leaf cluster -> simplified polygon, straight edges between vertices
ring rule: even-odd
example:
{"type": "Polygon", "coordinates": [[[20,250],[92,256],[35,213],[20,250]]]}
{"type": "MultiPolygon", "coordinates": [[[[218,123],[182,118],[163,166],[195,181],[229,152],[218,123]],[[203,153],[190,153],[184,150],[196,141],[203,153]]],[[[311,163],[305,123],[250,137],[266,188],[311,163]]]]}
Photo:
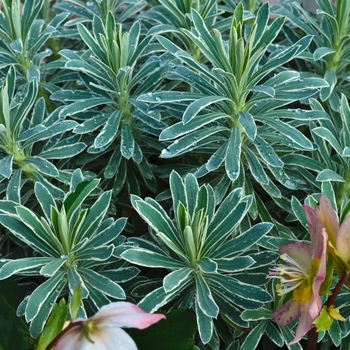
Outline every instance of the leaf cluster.
{"type": "MultiPolygon", "coordinates": [[[[349,214],[350,146],[349,67],[350,2],[338,0],[336,7],[330,0],[317,0],[318,14],[309,13],[292,1],[281,1],[273,6],[256,0],[164,0],[147,2],[143,0],[27,0],[3,0],[0,12],[0,255],[0,280],[10,278],[27,294],[16,311],[30,324],[28,331],[21,320],[18,332],[27,332],[36,345],[48,344],[56,316],[60,326],[65,317],[88,316],[111,300],[128,298],[150,313],[160,308],[169,313],[169,322],[155,331],[166,345],[167,334],[181,335],[183,327],[175,327],[172,320],[189,314],[187,336],[173,348],[230,349],[254,349],[266,343],[266,338],[280,348],[292,340],[294,325],[278,328],[272,320],[272,312],[284,301],[275,294],[275,286],[266,279],[267,270],[277,259],[280,245],[307,238],[307,226],[301,203],[315,206],[322,192],[328,197],[342,219],[349,214]],[[81,285],[81,298],[73,297],[76,287],[81,285]]],[[[346,347],[349,342],[350,323],[335,320],[330,329],[319,336],[325,350],[333,345],[346,347]]],[[[349,316],[345,290],[335,304],[345,318],[349,316]]],[[[140,348],[153,344],[146,333],[134,336],[140,348]]],[[[0,296],[9,306],[16,303],[7,293],[0,290],[0,296]]],[[[15,323],[12,311],[7,314],[15,323]]],[[[296,343],[291,349],[302,349],[296,343]]]]}

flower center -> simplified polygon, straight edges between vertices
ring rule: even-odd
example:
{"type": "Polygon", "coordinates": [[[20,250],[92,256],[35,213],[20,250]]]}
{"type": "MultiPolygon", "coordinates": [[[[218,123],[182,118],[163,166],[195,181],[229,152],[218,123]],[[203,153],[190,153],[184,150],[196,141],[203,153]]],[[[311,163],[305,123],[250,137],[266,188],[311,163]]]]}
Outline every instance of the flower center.
{"type": "Polygon", "coordinates": [[[279,296],[286,294],[293,291],[293,300],[303,305],[312,297],[313,292],[312,288],[313,280],[317,273],[319,268],[320,262],[317,257],[311,260],[310,265],[307,269],[303,268],[298,262],[286,254],[282,254],[280,258],[285,261],[288,265],[280,265],[271,269],[268,278],[276,278],[280,279],[280,283],[276,285],[276,290],[279,296]]]}
{"type": "Polygon", "coordinates": [[[95,324],[92,322],[88,320],[82,323],[83,328],[83,332],[84,336],[89,342],[94,343],[94,342],[91,337],[91,333],[93,333],[96,329],[97,328],[95,324]]]}

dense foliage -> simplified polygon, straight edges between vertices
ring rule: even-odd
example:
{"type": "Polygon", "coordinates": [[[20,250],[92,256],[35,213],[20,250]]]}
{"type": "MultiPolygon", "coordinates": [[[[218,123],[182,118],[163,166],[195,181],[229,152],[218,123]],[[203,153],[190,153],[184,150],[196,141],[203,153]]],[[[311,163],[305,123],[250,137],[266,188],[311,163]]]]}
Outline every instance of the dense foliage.
{"type": "MultiPolygon", "coordinates": [[[[317,0],[317,13],[309,13],[292,0],[281,1],[272,5],[256,0],[58,0],[2,0],[0,14],[0,330],[0,349],[44,349],[62,329],[64,321],[77,317],[88,318],[111,301],[129,300],[148,312],[162,312],[168,317],[145,331],[129,331],[140,349],[208,349],[248,350],[283,348],[292,341],[297,321],[282,326],[276,320],[276,310],[296,296],[283,290],[269,270],[278,264],[283,244],[303,244],[313,239],[316,228],[323,226],[327,234],[322,242],[327,245],[327,273],[309,272],[307,279],[322,275],[321,298],[326,307],[309,335],[317,328],[322,350],[350,347],[349,295],[350,258],[342,256],[338,244],[349,240],[337,225],[347,220],[350,210],[350,1],[317,0]],[[326,299],[333,289],[333,299],[326,299]]],[[[288,346],[293,350],[306,348],[306,338],[288,346]]]]}

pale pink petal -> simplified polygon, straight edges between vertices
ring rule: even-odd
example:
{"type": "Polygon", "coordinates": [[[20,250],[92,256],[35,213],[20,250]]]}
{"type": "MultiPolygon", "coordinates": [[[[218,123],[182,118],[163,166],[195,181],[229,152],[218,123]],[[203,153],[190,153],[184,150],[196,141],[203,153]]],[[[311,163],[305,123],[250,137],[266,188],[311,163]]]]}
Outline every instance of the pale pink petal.
{"type": "Polygon", "coordinates": [[[311,300],[304,305],[302,306],[300,319],[298,323],[298,325],[295,332],[295,336],[293,340],[287,345],[290,345],[296,343],[301,340],[308,331],[312,328],[314,319],[310,314],[309,311],[311,303],[311,300]]]}
{"type": "Polygon", "coordinates": [[[285,244],[280,247],[279,252],[281,255],[285,254],[287,255],[300,265],[300,266],[303,270],[307,270],[310,267],[312,249],[310,244],[302,242],[292,242],[294,243],[285,244]]]}
{"type": "Polygon", "coordinates": [[[277,310],[273,312],[273,317],[276,323],[281,326],[285,326],[290,323],[296,319],[300,316],[301,309],[301,305],[298,303],[293,301],[293,299],[290,299],[277,310]]]}
{"type": "Polygon", "coordinates": [[[339,229],[338,234],[336,240],[336,247],[338,255],[342,260],[346,262],[350,262],[350,216],[347,216],[342,223],[339,229]]]}
{"type": "Polygon", "coordinates": [[[302,205],[307,220],[310,236],[312,250],[312,254],[311,258],[320,257],[322,253],[323,249],[322,234],[322,229],[323,227],[321,222],[315,209],[314,209],[307,205],[302,205]]]}
{"type": "Polygon", "coordinates": [[[320,296],[319,295],[315,295],[315,298],[310,300],[309,313],[311,318],[314,320],[318,317],[321,311],[322,307],[322,300],[320,296]]]}
{"type": "Polygon", "coordinates": [[[81,324],[79,326],[71,328],[69,331],[62,336],[54,346],[54,350],[76,350],[85,349],[82,346],[86,345],[87,340],[85,339],[81,324]]]}
{"type": "Polygon", "coordinates": [[[120,328],[116,327],[100,327],[92,331],[89,335],[92,342],[85,338],[82,327],[76,327],[62,336],[55,346],[53,350],[117,350],[137,350],[137,346],[131,337],[124,331],[120,328]]]}
{"type": "Polygon", "coordinates": [[[325,195],[321,195],[319,202],[316,208],[316,211],[322,224],[322,225],[326,230],[329,237],[330,242],[332,243],[335,248],[336,245],[336,239],[339,228],[338,218],[336,213],[333,209],[331,205],[330,201],[325,195]]]}
{"type": "Polygon", "coordinates": [[[137,350],[137,346],[133,340],[125,331],[120,328],[116,327],[106,327],[104,326],[99,329],[97,333],[91,334],[91,338],[95,343],[90,345],[83,350],[137,350]]]}
{"type": "MultiPolygon", "coordinates": [[[[313,295],[315,296],[319,296],[319,294],[320,288],[322,284],[326,277],[326,264],[328,240],[328,236],[326,231],[324,227],[321,232],[320,240],[322,245],[322,251],[320,256],[319,257],[320,263],[318,271],[315,277],[314,276],[313,287],[313,295]]],[[[318,315],[317,313],[316,318],[318,315]]]]}
{"type": "Polygon", "coordinates": [[[146,328],[159,321],[166,318],[165,315],[159,314],[150,314],[144,311],[138,306],[128,302],[114,302],[109,304],[102,307],[90,320],[97,325],[104,325],[122,327],[130,327],[135,328],[142,329],[146,328]]]}

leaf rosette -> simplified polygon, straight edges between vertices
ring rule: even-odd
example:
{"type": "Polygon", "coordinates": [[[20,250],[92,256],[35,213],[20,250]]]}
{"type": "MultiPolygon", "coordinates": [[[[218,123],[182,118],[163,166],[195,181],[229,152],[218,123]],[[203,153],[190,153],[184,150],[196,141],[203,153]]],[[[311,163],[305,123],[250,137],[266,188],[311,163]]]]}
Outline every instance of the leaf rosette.
{"type": "Polygon", "coordinates": [[[158,245],[139,239],[131,238],[131,242],[138,243],[139,247],[130,247],[120,256],[131,263],[149,267],[167,269],[169,272],[163,281],[163,285],[146,295],[138,304],[145,310],[151,312],[176,299],[179,307],[188,308],[193,307],[196,311],[198,327],[201,339],[205,344],[211,339],[214,325],[213,321],[220,313],[227,322],[247,328],[248,323],[239,318],[241,309],[258,309],[272,298],[263,287],[250,283],[254,275],[258,285],[262,277],[264,285],[265,276],[258,269],[269,264],[279,257],[276,253],[268,251],[258,251],[255,244],[270,231],[273,225],[269,223],[260,223],[239,234],[239,227],[252,203],[252,196],[245,196],[241,188],[233,190],[216,209],[214,189],[209,185],[199,186],[194,174],[188,174],[183,180],[174,170],[170,177],[170,186],[175,216],[175,221],[171,220],[162,207],[154,200],[150,198],[143,199],[132,195],[132,205],[149,226],[158,245]]]}

